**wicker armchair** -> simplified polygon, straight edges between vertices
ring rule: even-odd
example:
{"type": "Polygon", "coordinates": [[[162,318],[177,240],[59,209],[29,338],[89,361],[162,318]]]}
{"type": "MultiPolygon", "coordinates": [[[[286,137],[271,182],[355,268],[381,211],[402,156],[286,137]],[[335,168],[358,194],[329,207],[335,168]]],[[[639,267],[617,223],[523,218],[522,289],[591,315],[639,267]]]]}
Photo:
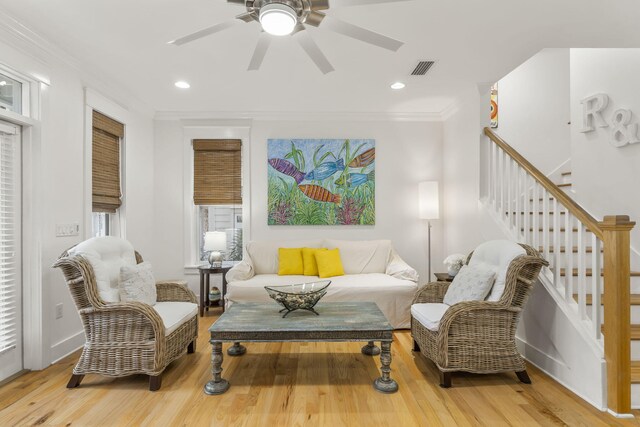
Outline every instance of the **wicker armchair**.
{"type": "MultiPolygon", "coordinates": [[[[160,389],[162,373],[169,363],[185,354],[195,352],[198,325],[197,314],[185,320],[174,330],[167,335],[162,318],[152,306],[139,302],[106,302],[101,298],[96,282],[96,276],[90,262],[83,255],[69,255],[69,250],[64,252],[53,266],[62,270],[79,313],[85,332],[86,341],[67,387],[72,388],[79,386],[85,374],[91,373],[114,377],[120,377],[136,374],[149,374],[149,390],[154,391],[160,389]]],[[[156,282],[157,302],[178,301],[196,303],[195,294],[187,287],[185,282],[175,281],[156,282]]],[[[135,251],[135,259],[137,263],[142,263],[142,257],[135,251]]]]}
{"type": "MultiPolygon", "coordinates": [[[[431,330],[411,316],[411,331],[414,342],[414,351],[419,351],[426,357],[434,362],[440,371],[440,385],[445,388],[451,387],[451,372],[462,371],[484,374],[511,371],[515,371],[519,381],[530,384],[524,360],[517,350],[515,342],[515,333],[522,309],[539,274],[542,267],[549,264],[534,249],[526,245],[520,244],[526,253],[512,260],[507,266],[504,292],[498,301],[472,301],[462,302],[449,306],[441,317],[437,331],[431,330]]],[[[444,282],[433,282],[418,290],[412,304],[425,303],[442,303],[450,283],[444,282]]],[[[471,259],[473,252],[466,261],[471,259]]]]}

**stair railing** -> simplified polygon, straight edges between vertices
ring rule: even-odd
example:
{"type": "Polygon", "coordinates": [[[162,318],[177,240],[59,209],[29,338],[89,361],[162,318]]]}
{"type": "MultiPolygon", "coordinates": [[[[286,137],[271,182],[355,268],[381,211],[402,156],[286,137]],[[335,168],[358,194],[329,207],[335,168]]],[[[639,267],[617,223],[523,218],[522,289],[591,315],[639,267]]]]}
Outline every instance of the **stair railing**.
{"type": "Polygon", "coordinates": [[[577,306],[578,317],[589,324],[589,333],[600,343],[604,333],[604,354],[607,365],[607,397],[609,410],[619,414],[629,414],[631,409],[631,381],[630,344],[631,335],[630,312],[630,232],[635,223],[630,221],[628,216],[605,216],[603,221],[598,221],[548,178],[488,127],[483,132],[488,138],[487,145],[483,145],[481,151],[481,197],[501,219],[516,239],[537,248],[550,263],[548,274],[553,276],[553,286],[572,308],[577,306]],[[604,303],[604,328],[602,328],[601,307],[604,303]]]}

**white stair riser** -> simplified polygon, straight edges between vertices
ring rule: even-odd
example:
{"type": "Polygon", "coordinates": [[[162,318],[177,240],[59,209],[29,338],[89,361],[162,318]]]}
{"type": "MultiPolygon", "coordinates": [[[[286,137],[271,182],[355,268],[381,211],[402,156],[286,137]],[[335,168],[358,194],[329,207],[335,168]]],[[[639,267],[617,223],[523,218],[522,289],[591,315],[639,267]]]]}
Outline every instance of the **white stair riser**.
{"type": "Polygon", "coordinates": [[[631,340],[631,360],[634,361],[640,361],[640,340],[631,340]]]}

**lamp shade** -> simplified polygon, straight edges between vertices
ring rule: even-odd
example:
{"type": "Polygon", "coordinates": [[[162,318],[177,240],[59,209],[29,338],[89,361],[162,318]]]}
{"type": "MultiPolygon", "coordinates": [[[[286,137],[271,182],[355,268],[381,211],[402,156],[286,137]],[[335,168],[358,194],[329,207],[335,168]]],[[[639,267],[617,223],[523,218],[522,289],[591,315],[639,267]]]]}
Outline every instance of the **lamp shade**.
{"type": "Polygon", "coordinates": [[[215,251],[222,251],[226,250],[227,246],[227,237],[225,232],[217,231],[211,231],[205,233],[204,240],[204,250],[215,251]]]}
{"type": "Polygon", "coordinates": [[[427,182],[423,182],[419,184],[419,219],[439,219],[439,202],[438,181],[429,181],[427,182]]]}

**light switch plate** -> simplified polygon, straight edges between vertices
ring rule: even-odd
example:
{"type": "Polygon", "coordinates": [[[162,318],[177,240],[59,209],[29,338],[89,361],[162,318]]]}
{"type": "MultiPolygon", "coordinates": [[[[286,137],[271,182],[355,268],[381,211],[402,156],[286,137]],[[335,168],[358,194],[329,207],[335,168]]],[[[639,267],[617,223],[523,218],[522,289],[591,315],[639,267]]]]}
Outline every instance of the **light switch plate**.
{"type": "Polygon", "coordinates": [[[66,224],[56,224],[56,237],[79,236],[79,223],[68,223],[66,224]]]}

